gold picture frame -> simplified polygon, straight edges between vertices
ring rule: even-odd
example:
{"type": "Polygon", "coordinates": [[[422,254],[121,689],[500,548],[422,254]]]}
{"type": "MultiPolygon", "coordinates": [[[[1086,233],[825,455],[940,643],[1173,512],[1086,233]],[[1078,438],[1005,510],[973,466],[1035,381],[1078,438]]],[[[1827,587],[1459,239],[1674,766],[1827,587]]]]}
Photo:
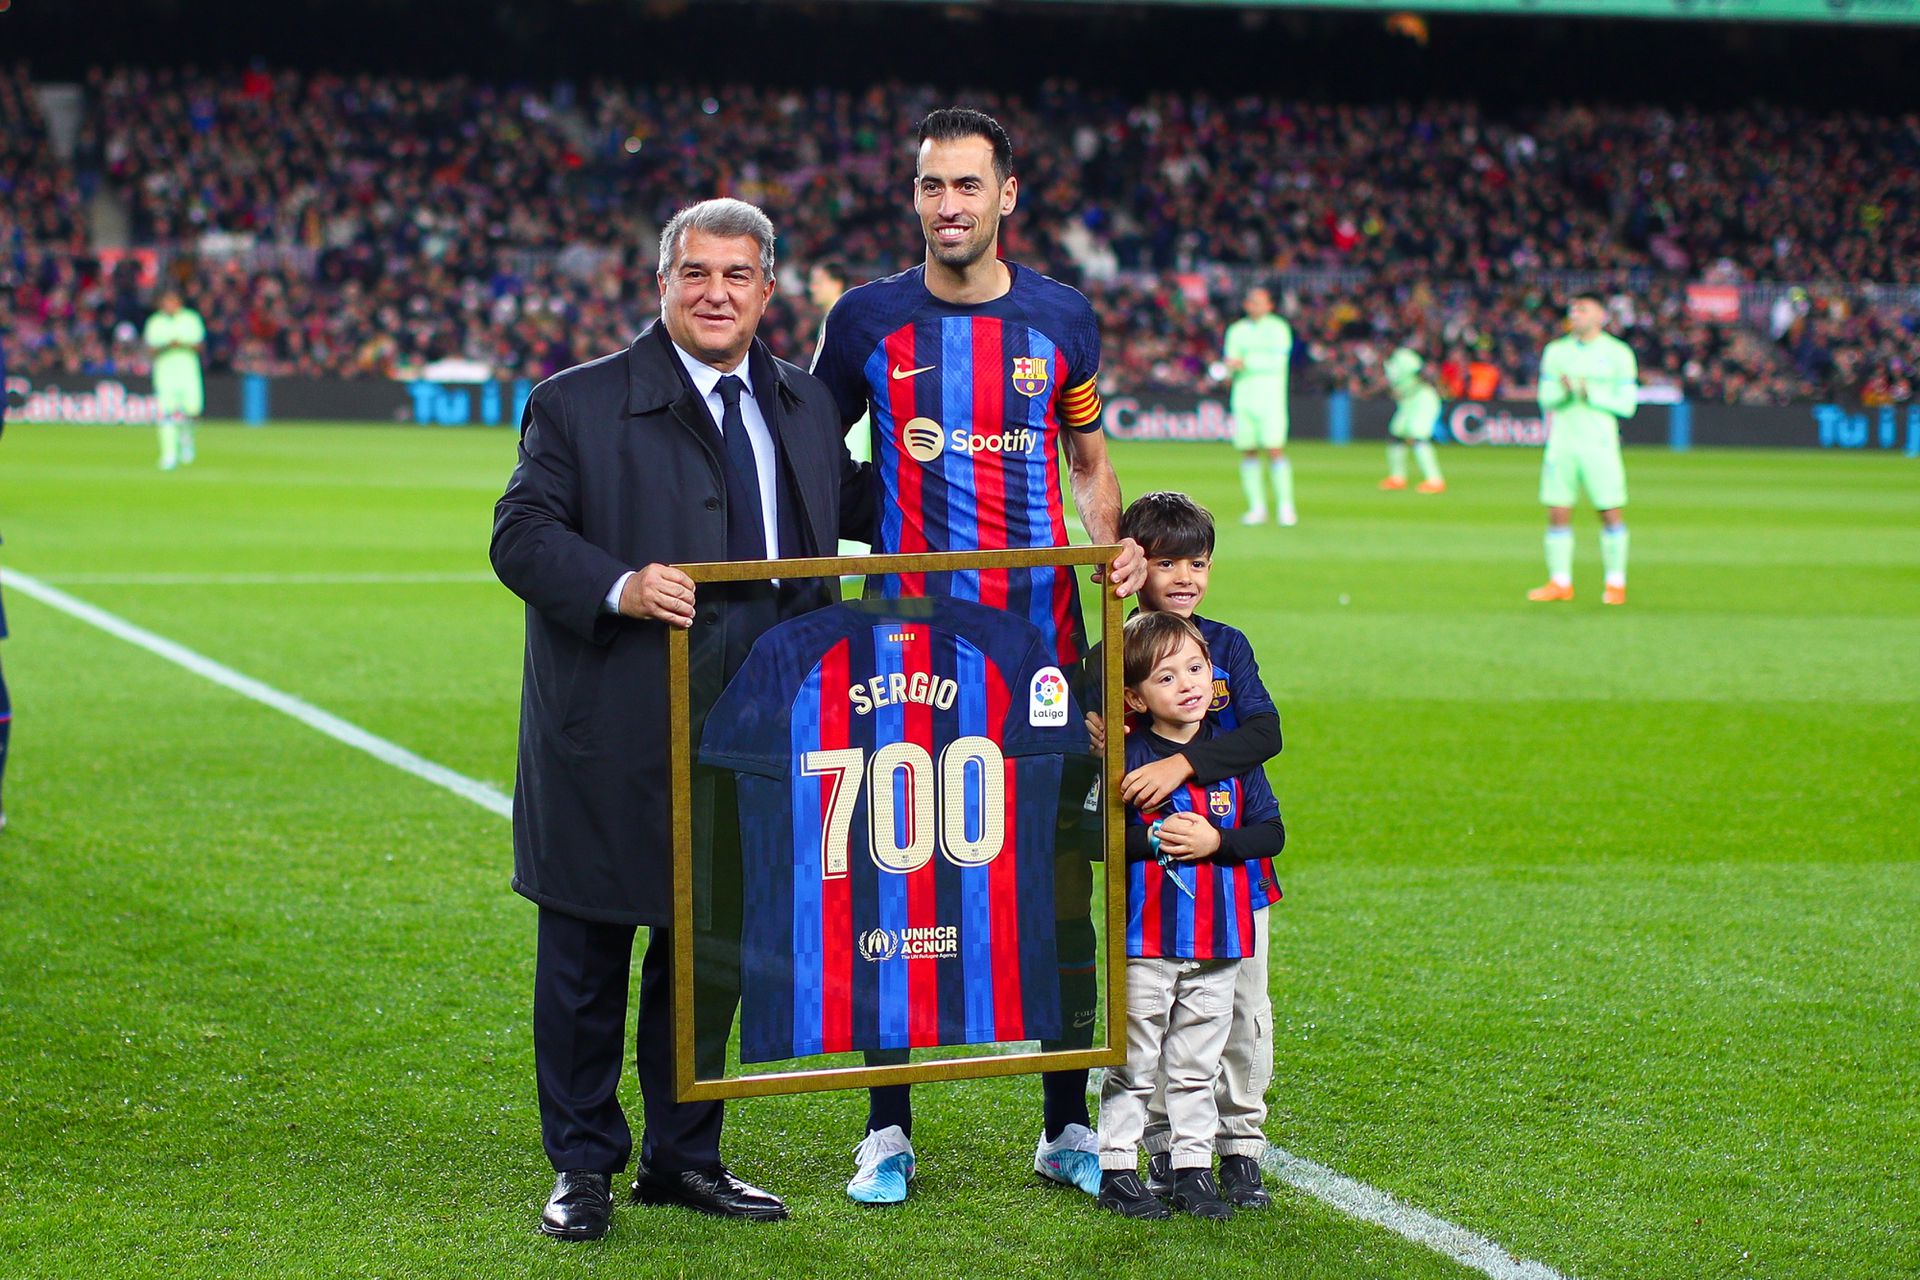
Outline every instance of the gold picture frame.
{"type": "MultiPolygon", "coordinates": [[[[1113,1066],[1125,1062],[1126,881],[1122,806],[1112,803],[1124,768],[1123,734],[1107,734],[1104,749],[1103,863],[1105,868],[1104,969],[1105,1042],[1088,1049],[978,1056],[930,1062],[757,1073],[722,1079],[699,1079],[696,1066],[694,957],[693,822],[689,804],[676,802],[672,815],[673,897],[673,1010],[676,1093],[680,1101],[706,1101],[1113,1066]]],[[[1119,552],[1118,546],[1096,545],[1014,550],[695,563],[677,566],[698,584],[993,569],[1107,565],[1119,552]]],[[[670,773],[675,798],[691,796],[693,776],[688,631],[675,627],[668,634],[670,773]]],[[[1101,587],[1101,686],[1103,707],[1121,706],[1123,603],[1109,584],[1101,587]]]]}

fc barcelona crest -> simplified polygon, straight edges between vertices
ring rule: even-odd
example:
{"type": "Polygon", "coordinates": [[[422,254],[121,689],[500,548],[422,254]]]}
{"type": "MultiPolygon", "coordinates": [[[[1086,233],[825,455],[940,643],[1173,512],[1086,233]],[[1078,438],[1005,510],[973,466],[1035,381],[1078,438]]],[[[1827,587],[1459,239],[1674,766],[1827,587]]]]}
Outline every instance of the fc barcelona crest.
{"type": "Polygon", "coordinates": [[[1212,682],[1213,696],[1208,708],[1209,713],[1218,713],[1230,705],[1231,699],[1227,679],[1217,677],[1212,682]]]}
{"type": "Polygon", "coordinates": [[[1208,792],[1209,811],[1215,817],[1224,818],[1230,815],[1232,810],[1232,795],[1230,790],[1222,789],[1208,792]]]}
{"type": "Polygon", "coordinates": [[[1012,361],[1011,377],[1014,388],[1021,394],[1031,398],[1042,395],[1048,387],[1048,359],[1039,357],[1015,357],[1012,361]]]}

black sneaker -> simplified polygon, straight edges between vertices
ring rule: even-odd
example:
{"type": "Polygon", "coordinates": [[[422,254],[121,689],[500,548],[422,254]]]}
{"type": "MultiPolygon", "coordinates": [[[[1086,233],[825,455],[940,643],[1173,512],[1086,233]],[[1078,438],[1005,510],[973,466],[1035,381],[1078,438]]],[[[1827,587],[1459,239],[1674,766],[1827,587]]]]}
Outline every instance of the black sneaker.
{"type": "Polygon", "coordinates": [[[1220,1158],[1219,1181],[1221,1193],[1236,1207],[1250,1209],[1266,1208],[1271,1204],[1271,1198],[1264,1188],[1261,1169],[1257,1159],[1244,1155],[1225,1155],[1220,1158]]]}
{"type": "Polygon", "coordinates": [[[1173,1193],[1173,1177],[1170,1152],[1149,1153],[1148,1164],[1147,1188],[1151,1194],[1164,1199],[1173,1193]]]}
{"type": "Polygon", "coordinates": [[[1233,1205],[1222,1198],[1210,1170],[1205,1168],[1175,1170],[1174,1188],[1171,1200],[1172,1207],[1203,1219],[1222,1221],[1230,1219],[1234,1213],[1233,1205]]]}
{"type": "Polygon", "coordinates": [[[1136,1172],[1129,1170],[1102,1170],[1100,1189],[1096,1201],[1099,1207],[1127,1218],[1156,1220],[1171,1218],[1171,1212],[1161,1201],[1149,1193],[1136,1172]]]}

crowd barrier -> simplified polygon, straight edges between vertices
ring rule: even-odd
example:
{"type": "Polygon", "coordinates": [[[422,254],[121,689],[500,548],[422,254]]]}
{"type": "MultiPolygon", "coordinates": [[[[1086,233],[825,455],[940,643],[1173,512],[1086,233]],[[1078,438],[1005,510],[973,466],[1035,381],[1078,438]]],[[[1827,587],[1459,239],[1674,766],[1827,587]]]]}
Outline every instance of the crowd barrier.
{"type": "MultiPolygon", "coordinates": [[[[418,381],[271,378],[249,375],[209,377],[206,381],[206,417],[263,425],[276,422],[333,422],[515,427],[534,382],[524,379],[469,383],[418,381]]],[[[1621,427],[1624,443],[1685,449],[1700,446],[1774,447],[1898,451],[1920,457],[1920,404],[1869,408],[1813,402],[1783,406],[1735,406],[1684,401],[1645,405],[1621,427]]],[[[149,380],[143,377],[31,379],[13,375],[6,384],[9,423],[45,422],[151,424],[157,415],[149,380]]],[[[1130,440],[1226,442],[1233,425],[1224,398],[1178,393],[1116,393],[1106,397],[1106,427],[1112,438],[1130,440]]],[[[1545,424],[1538,406],[1528,399],[1448,402],[1439,420],[1436,440],[1468,447],[1537,447],[1545,443],[1545,424]]],[[[1344,443],[1386,439],[1393,402],[1334,393],[1295,395],[1290,402],[1292,437],[1344,443]]]]}

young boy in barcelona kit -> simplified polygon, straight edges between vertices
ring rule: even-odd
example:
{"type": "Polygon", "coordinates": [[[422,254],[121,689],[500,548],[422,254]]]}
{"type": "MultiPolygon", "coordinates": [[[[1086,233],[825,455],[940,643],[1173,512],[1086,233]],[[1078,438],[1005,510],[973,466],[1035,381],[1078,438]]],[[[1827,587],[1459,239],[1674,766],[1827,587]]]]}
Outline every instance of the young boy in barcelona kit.
{"type": "MultiPolygon", "coordinates": [[[[1212,1177],[1217,1129],[1216,1082],[1233,1023],[1234,991],[1242,959],[1255,951],[1254,886],[1260,864],[1278,855],[1286,840],[1279,808],[1261,768],[1209,784],[1181,783],[1156,805],[1130,804],[1127,836],[1127,1062],[1109,1071],[1101,1093],[1099,1206],[1130,1218],[1165,1218],[1171,1211],[1138,1177],[1139,1154],[1156,1094],[1165,1100],[1172,1207],[1207,1219],[1230,1219],[1235,1209],[1212,1177]]],[[[1141,720],[1127,739],[1128,777],[1213,735],[1207,717],[1215,695],[1214,661],[1196,624],[1172,612],[1142,612],[1126,623],[1124,660],[1127,709],[1141,720]]]]}
{"type": "MultiPolygon", "coordinates": [[[[1120,787],[1122,801],[1137,808],[1155,808],[1181,786],[1210,784],[1258,770],[1282,751],[1279,713],[1263,683],[1251,643],[1239,629],[1197,613],[1206,597],[1214,563],[1215,527],[1211,514],[1181,492],[1159,491],[1140,496],[1123,513],[1122,529],[1148,552],[1148,577],[1139,594],[1144,609],[1174,613],[1192,621],[1207,643],[1214,667],[1213,697],[1208,709],[1209,736],[1197,738],[1173,753],[1130,768],[1120,787]]],[[[1258,1161],[1265,1152],[1265,1094],[1273,1073],[1271,1000],[1268,985],[1268,905],[1281,896],[1270,858],[1253,863],[1255,947],[1237,971],[1233,1022],[1217,1085],[1219,1183],[1238,1208],[1259,1208],[1269,1204],[1258,1161]]],[[[1170,1139],[1163,1102],[1154,1098],[1143,1143],[1149,1154],[1149,1189],[1161,1197],[1171,1193],[1170,1139]]]]}

